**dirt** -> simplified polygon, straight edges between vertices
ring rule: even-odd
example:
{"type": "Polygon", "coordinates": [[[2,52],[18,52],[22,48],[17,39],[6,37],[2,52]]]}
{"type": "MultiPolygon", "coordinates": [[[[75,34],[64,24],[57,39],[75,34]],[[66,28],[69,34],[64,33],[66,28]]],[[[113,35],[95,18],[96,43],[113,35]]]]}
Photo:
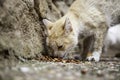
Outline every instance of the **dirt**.
{"type": "Polygon", "coordinates": [[[2,63],[0,63],[0,80],[120,80],[120,59],[112,58],[113,59],[109,58],[101,59],[101,61],[99,62],[92,62],[84,61],[86,62],[81,61],[69,60],[60,60],[56,58],[55,59],[48,60],[50,59],[43,61],[39,61],[42,59],[32,60],[23,60],[23,62],[15,60],[16,61],[12,61],[6,60],[2,61],[2,63]]]}

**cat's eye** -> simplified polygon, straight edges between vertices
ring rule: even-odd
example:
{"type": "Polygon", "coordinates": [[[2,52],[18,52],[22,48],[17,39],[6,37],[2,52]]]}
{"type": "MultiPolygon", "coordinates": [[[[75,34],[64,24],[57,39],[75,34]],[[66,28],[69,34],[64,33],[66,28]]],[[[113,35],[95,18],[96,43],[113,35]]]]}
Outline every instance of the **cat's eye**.
{"type": "Polygon", "coordinates": [[[57,47],[59,48],[57,49],[62,49],[63,47],[63,45],[61,45],[57,47]]]}

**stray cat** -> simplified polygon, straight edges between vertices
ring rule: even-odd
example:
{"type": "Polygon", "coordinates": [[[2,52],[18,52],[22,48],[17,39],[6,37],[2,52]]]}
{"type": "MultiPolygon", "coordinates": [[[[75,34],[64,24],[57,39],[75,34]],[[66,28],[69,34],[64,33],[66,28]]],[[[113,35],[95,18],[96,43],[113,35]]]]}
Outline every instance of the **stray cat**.
{"type": "Polygon", "coordinates": [[[43,19],[43,22],[47,28],[48,32],[47,43],[49,47],[50,47],[53,52],[48,54],[52,55],[51,56],[64,58],[68,53],[69,53],[70,49],[74,48],[78,43],[78,36],[80,35],[84,35],[86,37],[93,35],[94,35],[95,39],[93,47],[94,48],[93,52],[87,52],[90,54],[88,54],[87,58],[90,62],[93,58],[95,61],[99,61],[100,60],[100,56],[102,52],[103,42],[104,36],[106,32],[107,28],[106,19],[104,13],[100,10],[98,6],[96,6],[95,0],[76,0],[71,6],[69,9],[69,10],[66,15],[61,18],[55,22],[51,22],[46,19],[43,19]]]}
{"type": "Polygon", "coordinates": [[[118,24],[114,26],[109,28],[107,34],[105,38],[104,45],[104,53],[107,53],[111,55],[111,56],[115,56],[116,53],[120,53],[120,24],[118,24]]]}

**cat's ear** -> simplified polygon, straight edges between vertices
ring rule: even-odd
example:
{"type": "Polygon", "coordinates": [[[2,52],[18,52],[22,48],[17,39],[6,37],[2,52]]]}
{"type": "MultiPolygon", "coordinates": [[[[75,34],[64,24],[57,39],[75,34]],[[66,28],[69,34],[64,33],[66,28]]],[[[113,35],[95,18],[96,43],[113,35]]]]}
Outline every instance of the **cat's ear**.
{"type": "Polygon", "coordinates": [[[67,34],[71,32],[72,32],[73,28],[72,30],[72,25],[70,19],[68,18],[66,18],[65,23],[64,29],[66,34],[67,34]]]}
{"type": "Polygon", "coordinates": [[[45,26],[48,27],[50,27],[54,24],[52,22],[46,19],[44,19],[42,20],[45,26]]]}

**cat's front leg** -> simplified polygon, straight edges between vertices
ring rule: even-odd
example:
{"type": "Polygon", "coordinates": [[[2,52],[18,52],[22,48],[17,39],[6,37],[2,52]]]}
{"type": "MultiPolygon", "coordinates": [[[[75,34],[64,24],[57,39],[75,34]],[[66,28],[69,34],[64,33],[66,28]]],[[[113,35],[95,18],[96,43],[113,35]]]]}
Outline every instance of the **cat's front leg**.
{"type": "Polygon", "coordinates": [[[95,60],[97,63],[100,59],[100,56],[102,52],[103,42],[104,37],[105,33],[106,32],[100,29],[99,29],[95,31],[95,40],[93,48],[94,48],[93,52],[88,54],[87,59],[88,61],[95,60]]]}

